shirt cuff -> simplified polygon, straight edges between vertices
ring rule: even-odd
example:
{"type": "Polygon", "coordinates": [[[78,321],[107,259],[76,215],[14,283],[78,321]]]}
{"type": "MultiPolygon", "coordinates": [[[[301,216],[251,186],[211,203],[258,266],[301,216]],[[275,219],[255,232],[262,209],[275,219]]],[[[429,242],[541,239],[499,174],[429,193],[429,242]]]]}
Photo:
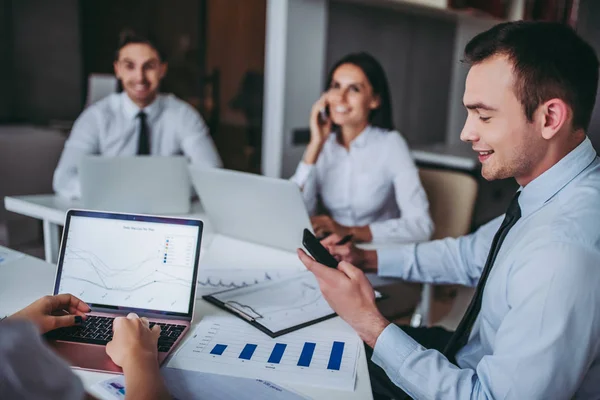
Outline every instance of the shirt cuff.
{"type": "Polygon", "coordinates": [[[377,261],[378,259],[377,272],[377,276],[390,277],[403,278],[404,267],[411,264],[410,258],[414,253],[416,244],[405,244],[392,248],[385,248],[377,250],[377,261]]]}
{"type": "Polygon", "coordinates": [[[387,233],[384,225],[380,222],[370,223],[369,227],[372,237],[372,242],[375,242],[382,241],[388,238],[389,235],[387,233]]]}
{"type": "Polygon", "coordinates": [[[421,346],[396,325],[392,323],[385,328],[379,336],[373,350],[372,361],[387,372],[399,371],[402,365],[411,354],[421,346]]]}
{"type": "Polygon", "coordinates": [[[300,186],[302,190],[310,177],[315,168],[314,164],[310,165],[303,162],[300,162],[298,166],[294,175],[293,181],[300,186]]]}

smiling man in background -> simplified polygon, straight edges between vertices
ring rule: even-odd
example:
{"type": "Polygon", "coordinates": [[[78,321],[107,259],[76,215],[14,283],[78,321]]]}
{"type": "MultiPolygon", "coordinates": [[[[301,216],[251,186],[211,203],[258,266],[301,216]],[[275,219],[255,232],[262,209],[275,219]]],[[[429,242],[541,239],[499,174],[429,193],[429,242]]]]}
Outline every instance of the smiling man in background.
{"type": "Polygon", "coordinates": [[[122,156],[147,155],[167,156],[183,154],[194,164],[210,167],[221,167],[221,161],[205,124],[198,112],[188,104],[173,95],[159,94],[159,86],[167,71],[167,63],[163,52],[159,49],[154,41],[130,31],[125,31],[121,36],[114,63],[115,76],[120,80],[124,90],[120,93],[114,93],[88,107],[75,122],[54,175],[53,184],[54,189],[59,195],[69,198],[80,198],[80,183],[78,177],[78,167],[81,157],[85,155],[122,156]]]}

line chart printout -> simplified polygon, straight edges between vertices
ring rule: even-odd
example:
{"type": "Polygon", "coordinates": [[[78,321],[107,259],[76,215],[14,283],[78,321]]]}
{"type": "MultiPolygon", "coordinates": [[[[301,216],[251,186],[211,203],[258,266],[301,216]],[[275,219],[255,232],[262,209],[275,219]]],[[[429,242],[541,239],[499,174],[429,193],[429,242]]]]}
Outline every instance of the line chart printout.
{"type": "Polygon", "coordinates": [[[88,303],[184,313],[188,312],[192,287],[196,247],[199,231],[198,227],[185,225],[84,217],[73,217],[70,222],[60,280],[59,293],[72,293],[88,303]]]}
{"type": "Polygon", "coordinates": [[[253,269],[231,268],[205,268],[201,262],[201,267],[199,271],[197,283],[197,292],[196,297],[200,298],[205,295],[211,294],[227,290],[251,286],[259,283],[279,280],[296,274],[300,271],[296,269],[253,269]]]}
{"type": "Polygon", "coordinates": [[[330,330],[325,331],[319,327],[310,327],[273,339],[264,334],[242,321],[229,317],[213,316],[204,318],[180,348],[169,361],[167,367],[172,368],[267,380],[278,383],[291,383],[353,391],[355,386],[357,363],[361,343],[357,335],[353,333],[330,330]]]}

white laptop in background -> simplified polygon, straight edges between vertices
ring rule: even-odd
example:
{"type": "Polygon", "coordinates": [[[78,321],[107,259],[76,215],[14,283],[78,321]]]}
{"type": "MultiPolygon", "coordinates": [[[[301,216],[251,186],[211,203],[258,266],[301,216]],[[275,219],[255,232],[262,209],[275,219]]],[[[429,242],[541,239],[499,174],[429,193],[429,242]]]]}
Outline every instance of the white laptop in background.
{"type": "Polygon", "coordinates": [[[299,188],[295,183],[285,180],[228,170],[202,168],[190,166],[190,176],[201,203],[216,233],[237,239],[290,251],[294,251],[301,246],[303,230],[306,228],[312,231],[310,220],[299,188]]]}
{"type": "Polygon", "coordinates": [[[97,371],[120,373],[121,369],[107,356],[105,346],[112,338],[113,318],[135,312],[141,317],[147,317],[151,326],[157,324],[161,326],[161,335],[158,342],[158,361],[162,363],[188,331],[193,317],[203,225],[201,220],[79,210],[68,210],[66,218],[53,294],[71,293],[87,303],[92,308],[86,321],[80,326],[58,329],[45,334],[49,344],[74,367],[97,371]]]}
{"type": "Polygon", "coordinates": [[[79,172],[83,207],[91,209],[120,212],[155,214],[185,214],[190,212],[191,192],[191,186],[186,158],[182,156],[162,157],[154,156],[122,157],[86,156],[80,161],[79,172]]]}

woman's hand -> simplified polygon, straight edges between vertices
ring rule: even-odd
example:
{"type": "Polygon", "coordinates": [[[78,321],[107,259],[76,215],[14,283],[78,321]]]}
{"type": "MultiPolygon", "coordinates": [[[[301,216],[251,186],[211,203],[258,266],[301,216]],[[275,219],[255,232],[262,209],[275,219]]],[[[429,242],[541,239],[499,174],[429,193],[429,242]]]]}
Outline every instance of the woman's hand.
{"type": "Polygon", "coordinates": [[[113,340],[107,344],[106,351],[115,364],[127,369],[129,363],[135,365],[146,362],[154,364],[158,367],[158,355],[157,344],[161,330],[159,325],[154,325],[152,329],[149,328],[149,321],[145,318],[139,318],[135,313],[131,313],[126,317],[121,317],[115,318],[113,325],[113,340]]]}
{"type": "Polygon", "coordinates": [[[325,92],[313,105],[311,112],[309,124],[310,128],[310,141],[305,152],[304,161],[307,164],[315,164],[322,148],[327,138],[331,132],[332,121],[328,116],[324,121],[319,116],[322,110],[326,109],[328,105],[327,96],[327,92],[325,92]]]}
{"type": "Polygon", "coordinates": [[[318,215],[310,218],[313,229],[317,237],[323,236],[326,234],[335,234],[341,237],[351,234],[349,227],[343,226],[339,224],[328,215],[318,215]]]}
{"type": "Polygon", "coordinates": [[[10,316],[9,318],[20,318],[27,319],[36,324],[42,334],[55,329],[81,324],[87,317],[85,313],[90,312],[90,307],[81,300],[76,297],[69,294],[60,294],[53,296],[45,296],[37,300],[25,308],[10,316]]]}

